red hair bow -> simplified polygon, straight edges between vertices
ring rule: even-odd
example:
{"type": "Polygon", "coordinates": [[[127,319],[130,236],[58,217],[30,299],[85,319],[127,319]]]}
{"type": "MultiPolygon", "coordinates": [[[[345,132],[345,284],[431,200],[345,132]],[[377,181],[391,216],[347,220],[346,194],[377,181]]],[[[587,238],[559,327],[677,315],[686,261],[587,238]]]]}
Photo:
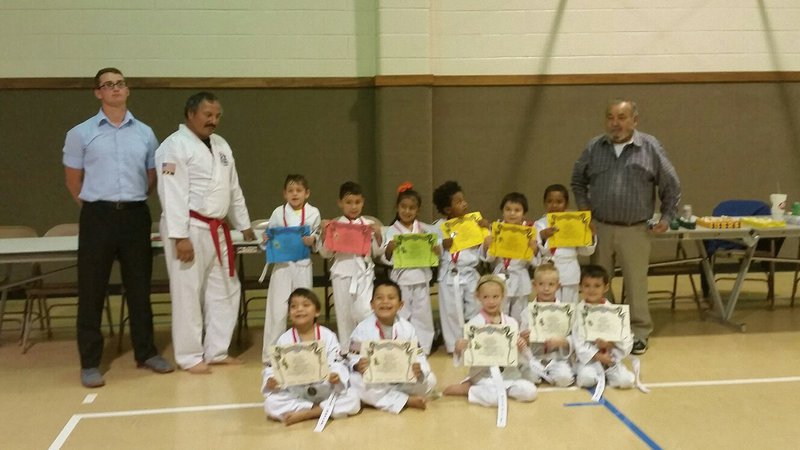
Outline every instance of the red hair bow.
{"type": "Polygon", "coordinates": [[[407,191],[413,189],[413,186],[411,182],[403,182],[397,189],[397,193],[399,194],[407,191]]]}

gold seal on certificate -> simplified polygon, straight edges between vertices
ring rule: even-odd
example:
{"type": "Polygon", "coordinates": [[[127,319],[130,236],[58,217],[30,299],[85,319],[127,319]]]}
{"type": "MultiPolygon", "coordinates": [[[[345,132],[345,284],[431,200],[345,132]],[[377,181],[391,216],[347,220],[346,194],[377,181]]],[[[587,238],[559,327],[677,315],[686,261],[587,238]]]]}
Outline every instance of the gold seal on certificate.
{"type": "Polygon", "coordinates": [[[450,219],[440,225],[445,239],[452,237],[453,242],[449,252],[454,253],[462,250],[480,245],[488,234],[488,230],[480,226],[479,223],[482,219],[481,212],[474,212],[463,215],[465,216],[450,219]]]}
{"type": "Polygon", "coordinates": [[[472,325],[466,324],[464,328],[464,335],[468,342],[468,346],[464,352],[464,366],[498,366],[502,367],[518,365],[518,350],[517,346],[518,330],[516,326],[511,324],[502,324],[472,325]]]}
{"type": "Polygon", "coordinates": [[[328,376],[327,352],[324,344],[319,341],[301,343],[270,347],[270,356],[275,377],[279,384],[284,387],[317,383],[325,380],[328,376]]]}
{"type": "Polygon", "coordinates": [[[415,233],[413,234],[399,234],[394,236],[394,241],[396,245],[393,255],[394,268],[417,268],[438,266],[439,257],[434,251],[438,241],[437,235],[432,233],[415,233]]]}
{"type": "Polygon", "coordinates": [[[535,343],[543,343],[547,340],[553,338],[563,338],[569,335],[571,331],[574,315],[574,305],[570,303],[530,302],[528,306],[530,329],[529,341],[535,343]]]}
{"type": "Polygon", "coordinates": [[[492,242],[488,251],[489,254],[496,257],[527,260],[533,258],[533,250],[530,246],[531,240],[535,238],[536,232],[534,228],[530,226],[518,225],[500,222],[492,222],[492,242]]]}
{"type": "Polygon", "coordinates": [[[555,227],[557,230],[548,241],[549,248],[566,247],[582,247],[591,245],[592,241],[592,233],[589,225],[591,221],[591,211],[577,211],[573,212],[547,213],[547,219],[548,227],[555,227]]]}
{"type": "Polygon", "coordinates": [[[603,304],[605,305],[588,305],[584,304],[579,308],[578,318],[581,329],[585,337],[586,341],[594,341],[598,339],[610,342],[620,342],[625,337],[631,334],[630,328],[629,305],[603,304]]]}
{"type": "Polygon", "coordinates": [[[416,381],[413,371],[412,366],[416,359],[418,352],[418,347],[416,341],[398,340],[376,340],[374,341],[366,341],[361,344],[360,356],[369,362],[367,369],[363,375],[364,382],[368,384],[379,383],[412,383],[416,381]]]}

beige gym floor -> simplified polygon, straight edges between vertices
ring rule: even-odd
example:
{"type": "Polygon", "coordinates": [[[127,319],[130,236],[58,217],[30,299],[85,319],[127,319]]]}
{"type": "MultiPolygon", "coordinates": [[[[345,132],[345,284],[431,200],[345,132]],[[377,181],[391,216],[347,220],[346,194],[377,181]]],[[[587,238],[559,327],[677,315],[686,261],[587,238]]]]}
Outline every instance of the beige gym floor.
{"type": "MultiPolygon", "coordinates": [[[[32,333],[32,345],[25,355],[17,344],[19,325],[4,323],[0,353],[0,448],[7,449],[248,449],[252,448],[293,449],[319,448],[370,449],[532,448],[593,448],[597,449],[658,448],[797,448],[800,441],[797,400],[800,396],[800,300],[796,308],[789,307],[792,273],[778,274],[776,306],[769,308],[763,283],[748,282],[733,319],[747,324],[746,334],[702,318],[693,300],[680,298],[674,312],[664,299],[650,302],[656,329],[647,354],[642,357],[642,377],[652,392],[607,390],[602,404],[591,404],[589,391],[541,386],[538,399],[531,404],[509,403],[508,425],[504,430],[495,427],[496,409],[468,405],[465,398],[444,397],[431,402],[426,411],[408,410],[397,416],[367,408],[355,417],[330,422],[323,433],[313,433],[314,421],[288,427],[265,419],[261,403],[261,319],[253,318],[242,349],[243,367],[215,367],[213,374],[205,376],[179,372],[161,376],[135,367],[127,336],[122,355],[116,352],[116,338],[108,338],[104,358],[106,386],[92,391],[81,386],[73,320],[61,320],[52,339],[37,331],[32,333]]],[[[430,358],[441,388],[462,379],[465,369],[454,367],[442,348],[430,358]]],[[[165,357],[172,359],[168,318],[156,318],[157,344],[165,357]]],[[[672,277],[652,277],[651,290],[671,287],[672,277]]],[[[679,281],[679,293],[686,296],[690,291],[686,276],[679,281]]],[[[8,311],[18,311],[20,301],[10,301],[8,311]]],[[[720,284],[724,296],[731,284],[720,284]]]]}

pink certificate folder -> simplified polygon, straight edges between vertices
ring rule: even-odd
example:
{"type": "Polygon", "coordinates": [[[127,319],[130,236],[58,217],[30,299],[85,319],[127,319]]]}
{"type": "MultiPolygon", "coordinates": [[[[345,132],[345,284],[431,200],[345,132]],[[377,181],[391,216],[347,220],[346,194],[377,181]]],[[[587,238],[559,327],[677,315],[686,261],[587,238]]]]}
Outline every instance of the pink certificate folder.
{"type": "Polygon", "coordinates": [[[349,223],[333,221],[328,223],[325,229],[324,245],[327,250],[340,253],[349,253],[364,256],[370,253],[371,240],[373,231],[370,226],[358,223],[349,223]]]}

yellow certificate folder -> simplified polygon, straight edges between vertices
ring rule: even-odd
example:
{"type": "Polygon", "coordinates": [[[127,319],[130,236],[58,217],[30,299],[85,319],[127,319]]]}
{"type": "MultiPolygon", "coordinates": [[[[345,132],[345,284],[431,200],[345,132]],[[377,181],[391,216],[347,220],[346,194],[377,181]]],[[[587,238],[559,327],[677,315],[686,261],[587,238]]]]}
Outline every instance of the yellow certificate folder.
{"type": "Polygon", "coordinates": [[[591,221],[591,211],[574,211],[576,212],[547,213],[548,226],[557,228],[557,231],[549,238],[548,243],[550,248],[565,247],[582,247],[591,245],[592,241],[592,233],[589,225],[591,221]]]}
{"type": "Polygon", "coordinates": [[[488,236],[489,231],[478,224],[482,219],[482,215],[478,212],[473,212],[457,218],[451,219],[441,224],[444,239],[452,238],[453,242],[449,252],[453,253],[482,244],[484,239],[488,236]]]}
{"type": "Polygon", "coordinates": [[[531,240],[535,238],[536,234],[534,227],[498,222],[492,223],[492,242],[488,251],[490,255],[497,257],[515,259],[530,260],[533,256],[533,250],[530,246],[531,240]]]}
{"type": "Polygon", "coordinates": [[[434,250],[438,242],[438,236],[432,233],[420,234],[417,233],[413,234],[400,234],[393,236],[396,246],[393,252],[393,262],[395,268],[416,268],[438,266],[439,260],[439,256],[434,250]]]}

